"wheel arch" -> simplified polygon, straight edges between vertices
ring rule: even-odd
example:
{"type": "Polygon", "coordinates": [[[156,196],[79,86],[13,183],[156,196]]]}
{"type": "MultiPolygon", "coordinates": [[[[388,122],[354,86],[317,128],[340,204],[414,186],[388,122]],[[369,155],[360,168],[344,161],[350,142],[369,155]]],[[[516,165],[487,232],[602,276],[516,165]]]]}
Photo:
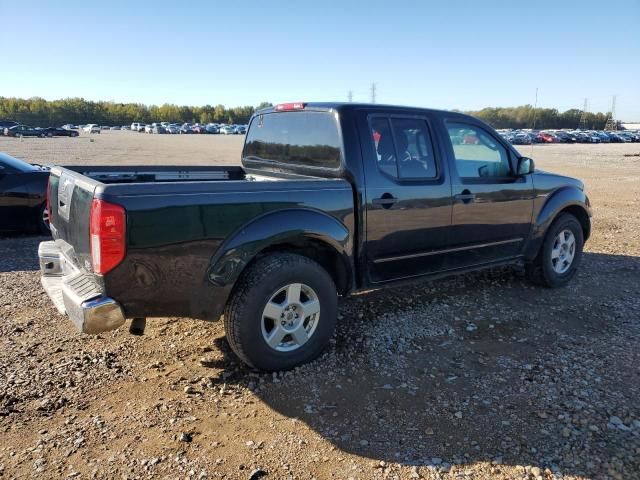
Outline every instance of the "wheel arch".
{"type": "Polygon", "coordinates": [[[537,255],[544,241],[545,236],[549,228],[560,214],[567,213],[573,215],[578,220],[582,227],[584,242],[589,238],[591,231],[591,212],[589,199],[582,190],[574,187],[564,187],[548,197],[535,219],[531,237],[525,250],[525,256],[527,260],[533,260],[537,255]]]}
{"type": "Polygon", "coordinates": [[[352,240],[348,228],[336,219],[321,211],[305,208],[297,208],[268,213],[255,219],[232,234],[212,257],[207,271],[208,281],[217,286],[231,288],[248,266],[264,255],[275,252],[295,253],[311,259],[320,264],[333,278],[339,293],[344,294],[350,291],[354,286],[352,254],[352,240]]]}

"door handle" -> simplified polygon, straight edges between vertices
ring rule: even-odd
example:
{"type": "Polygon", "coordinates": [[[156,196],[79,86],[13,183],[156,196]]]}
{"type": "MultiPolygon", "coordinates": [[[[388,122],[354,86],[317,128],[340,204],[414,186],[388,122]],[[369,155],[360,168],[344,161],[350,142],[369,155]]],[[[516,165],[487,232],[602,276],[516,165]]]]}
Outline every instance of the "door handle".
{"type": "Polygon", "coordinates": [[[466,189],[461,192],[461,193],[454,196],[455,200],[457,200],[461,201],[466,204],[475,201],[476,195],[472,193],[467,189],[466,189]]]}
{"type": "Polygon", "coordinates": [[[372,204],[376,205],[380,205],[384,208],[389,208],[399,200],[389,193],[385,193],[379,198],[375,198],[372,200],[372,204]]]}

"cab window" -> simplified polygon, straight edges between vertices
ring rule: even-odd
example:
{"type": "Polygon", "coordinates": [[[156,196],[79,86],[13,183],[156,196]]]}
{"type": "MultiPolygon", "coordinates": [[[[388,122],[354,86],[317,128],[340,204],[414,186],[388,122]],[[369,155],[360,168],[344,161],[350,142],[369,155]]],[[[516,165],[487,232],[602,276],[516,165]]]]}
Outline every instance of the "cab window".
{"type": "Polygon", "coordinates": [[[437,177],[437,172],[431,137],[426,121],[422,119],[397,117],[373,117],[370,123],[370,129],[376,152],[378,169],[387,175],[399,180],[416,180],[433,179],[437,177]]]}
{"type": "Polygon", "coordinates": [[[460,178],[503,178],[511,176],[511,169],[508,152],[499,142],[482,129],[473,125],[460,123],[448,123],[447,128],[455,160],[456,169],[460,178]]]}

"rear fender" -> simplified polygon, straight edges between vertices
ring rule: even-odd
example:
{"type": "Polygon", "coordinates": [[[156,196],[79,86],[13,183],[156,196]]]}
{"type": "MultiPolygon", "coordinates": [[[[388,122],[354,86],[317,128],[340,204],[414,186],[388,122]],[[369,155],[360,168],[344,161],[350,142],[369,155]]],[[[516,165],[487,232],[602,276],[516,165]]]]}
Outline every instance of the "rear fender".
{"type": "Polygon", "coordinates": [[[322,212],[310,209],[301,208],[282,210],[266,214],[255,219],[238,230],[227,239],[212,258],[207,273],[209,282],[220,287],[230,287],[235,283],[246,266],[262,251],[274,245],[281,244],[304,242],[305,238],[322,242],[330,246],[338,253],[351,276],[353,269],[350,262],[352,245],[349,230],[336,219],[322,212]]]}

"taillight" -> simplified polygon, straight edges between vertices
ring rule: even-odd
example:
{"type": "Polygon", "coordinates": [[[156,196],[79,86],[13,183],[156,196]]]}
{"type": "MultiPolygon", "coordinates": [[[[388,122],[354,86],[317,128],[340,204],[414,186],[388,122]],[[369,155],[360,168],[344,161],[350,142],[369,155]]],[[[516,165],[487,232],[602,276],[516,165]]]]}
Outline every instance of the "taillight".
{"type": "Polygon", "coordinates": [[[285,103],[276,105],[275,110],[278,111],[301,110],[304,109],[305,105],[304,103],[300,102],[295,102],[291,103],[285,103]]]}
{"type": "Polygon", "coordinates": [[[114,268],[124,259],[126,243],[126,215],[123,207],[98,199],[93,199],[91,204],[90,221],[90,238],[93,272],[100,274],[106,274],[114,268]]]}

